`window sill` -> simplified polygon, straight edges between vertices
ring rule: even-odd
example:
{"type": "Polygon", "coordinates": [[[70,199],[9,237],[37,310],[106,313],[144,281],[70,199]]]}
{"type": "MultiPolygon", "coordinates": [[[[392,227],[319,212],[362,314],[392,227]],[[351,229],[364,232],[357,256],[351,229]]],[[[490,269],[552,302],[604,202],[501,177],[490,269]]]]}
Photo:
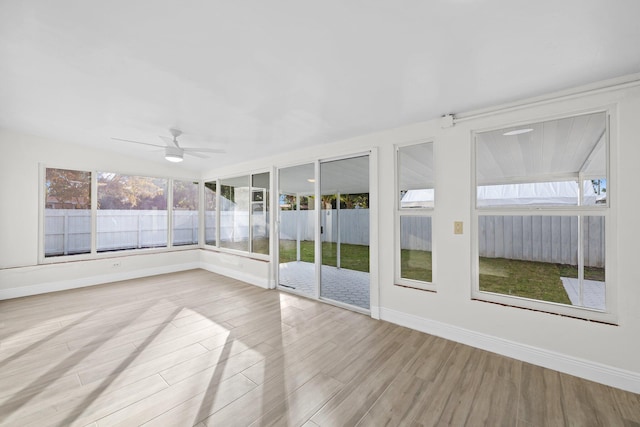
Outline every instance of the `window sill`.
{"type": "Polygon", "coordinates": [[[433,283],[416,281],[404,279],[395,279],[394,286],[423,291],[437,293],[436,287],[433,283]]]}
{"type": "Polygon", "coordinates": [[[591,321],[611,325],[618,326],[618,321],[617,317],[614,313],[583,307],[571,306],[564,304],[531,299],[514,296],[508,296],[488,292],[474,291],[471,299],[474,301],[501,305],[505,307],[516,308],[545,313],[587,321],[591,321]]]}

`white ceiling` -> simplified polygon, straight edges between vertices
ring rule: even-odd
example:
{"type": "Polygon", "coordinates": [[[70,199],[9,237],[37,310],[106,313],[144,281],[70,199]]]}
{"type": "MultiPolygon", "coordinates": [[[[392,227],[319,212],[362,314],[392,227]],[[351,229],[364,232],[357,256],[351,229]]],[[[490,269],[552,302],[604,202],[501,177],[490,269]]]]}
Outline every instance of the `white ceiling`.
{"type": "MultiPolygon", "coordinates": [[[[511,0],[369,1],[194,1],[141,0],[135,1],[1,0],[0,9],[0,126],[149,159],[149,147],[112,141],[111,136],[156,144],[171,126],[183,129],[182,145],[224,148],[229,152],[207,160],[188,158],[179,166],[202,171],[308,145],[327,142],[508,101],[640,71],[640,0],[563,0],[515,1],[511,0]]],[[[163,162],[161,151],[150,155],[163,162]]]]}

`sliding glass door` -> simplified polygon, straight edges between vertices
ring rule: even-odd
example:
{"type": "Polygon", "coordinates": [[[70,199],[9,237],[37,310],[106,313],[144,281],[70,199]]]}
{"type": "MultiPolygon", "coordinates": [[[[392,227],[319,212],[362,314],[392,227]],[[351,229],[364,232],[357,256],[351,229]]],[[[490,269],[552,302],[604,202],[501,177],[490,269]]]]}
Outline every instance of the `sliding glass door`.
{"type": "Polygon", "coordinates": [[[316,225],[314,205],[315,179],[315,165],[314,163],[279,169],[279,211],[279,246],[278,283],[279,287],[300,293],[310,297],[317,298],[317,293],[315,259],[315,239],[316,225]]]}
{"type": "Polygon", "coordinates": [[[368,311],[370,306],[369,253],[369,155],[355,157],[307,164],[279,169],[278,180],[279,207],[278,214],[279,243],[278,248],[278,288],[368,311]]]}
{"type": "Polygon", "coordinates": [[[369,255],[369,155],[320,163],[321,237],[321,270],[320,297],[326,299],[368,310],[370,306],[369,255]]]}

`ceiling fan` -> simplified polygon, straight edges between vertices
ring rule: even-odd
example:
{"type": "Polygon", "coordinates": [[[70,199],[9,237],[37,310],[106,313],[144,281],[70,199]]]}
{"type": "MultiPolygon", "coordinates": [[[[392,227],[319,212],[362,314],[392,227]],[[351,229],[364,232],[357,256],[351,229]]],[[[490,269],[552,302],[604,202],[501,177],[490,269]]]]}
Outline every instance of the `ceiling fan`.
{"type": "Polygon", "coordinates": [[[169,130],[173,138],[166,136],[160,136],[161,139],[166,142],[166,145],[155,144],[112,137],[111,139],[119,141],[127,142],[151,146],[164,148],[165,152],[165,159],[171,162],[179,162],[183,161],[184,154],[185,154],[201,158],[209,158],[201,153],[226,153],[226,151],[221,149],[186,147],[181,147],[177,139],[182,133],[180,129],[171,128],[169,130]]]}

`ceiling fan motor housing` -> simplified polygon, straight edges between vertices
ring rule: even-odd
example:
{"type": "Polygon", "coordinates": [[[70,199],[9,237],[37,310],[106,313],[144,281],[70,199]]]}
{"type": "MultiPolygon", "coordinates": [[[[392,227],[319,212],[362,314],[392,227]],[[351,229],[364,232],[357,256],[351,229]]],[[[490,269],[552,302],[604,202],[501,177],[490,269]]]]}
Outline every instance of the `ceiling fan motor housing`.
{"type": "Polygon", "coordinates": [[[166,146],[165,151],[165,158],[167,158],[167,160],[179,161],[183,159],[183,150],[177,147],[166,146]]]}

